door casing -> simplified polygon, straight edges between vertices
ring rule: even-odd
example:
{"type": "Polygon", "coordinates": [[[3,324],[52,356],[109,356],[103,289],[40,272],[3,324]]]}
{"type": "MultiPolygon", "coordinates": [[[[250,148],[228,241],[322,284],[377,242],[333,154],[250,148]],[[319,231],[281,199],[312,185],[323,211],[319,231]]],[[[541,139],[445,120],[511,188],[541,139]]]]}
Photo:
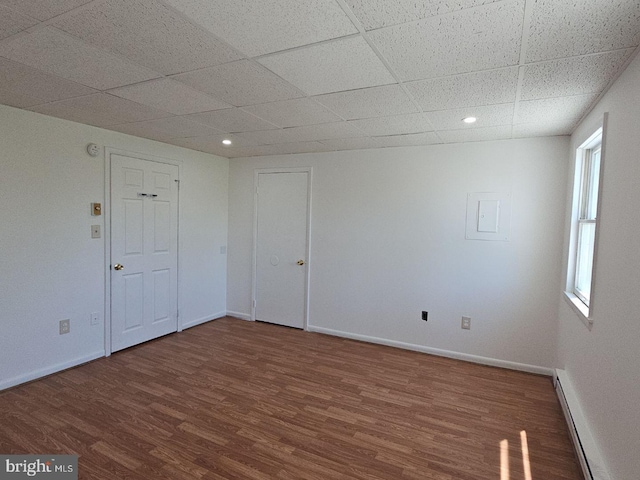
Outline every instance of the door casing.
{"type": "Polygon", "coordinates": [[[295,173],[307,173],[307,200],[306,251],[305,251],[307,267],[305,278],[304,293],[304,330],[309,330],[309,294],[310,274],[312,266],[312,261],[310,252],[311,240],[310,234],[311,230],[312,190],[312,183],[313,171],[312,167],[284,167],[282,168],[275,168],[255,169],[254,174],[254,186],[253,190],[254,196],[253,241],[252,264],[252,284],[251,317],[252,322],[256,320],[257,259],[258,227],[258,183],[260,174],[295,173]]]}
{"type": "Polygon", "coordinates": [[[180,301],[181,267],[180,257],[181,247],[181,231],[182,203],[180,199],[180,180],[183,176],[183,165],[182,161],[108,147],[105,147],[104,176],[105,180],[104,203],[102,210],[104,225],[103,233],[105,253],[105,272],[104,323],[105,357],[110,356],[112,352],[111,331],[111,273],[110,268],[112,264],[111,253],[111,155],[117,155],[131,157],[143,160],[178,166],[178,222],[177,275],[177,286],[176,290],[178,311],[177,320],[177,332],[182,332],[183,324],[180,314],[180,301]]]}

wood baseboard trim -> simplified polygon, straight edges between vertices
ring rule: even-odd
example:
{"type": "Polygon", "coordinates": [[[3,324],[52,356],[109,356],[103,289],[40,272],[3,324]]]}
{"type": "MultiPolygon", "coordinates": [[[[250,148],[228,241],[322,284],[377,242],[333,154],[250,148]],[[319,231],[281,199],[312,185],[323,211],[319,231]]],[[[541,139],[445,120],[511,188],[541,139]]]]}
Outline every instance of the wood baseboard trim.
{"type": "Polygon", "coordinates": [[[182,327],[185,329],[193,327],[219,318],[225,317],[228,313],[226,311],[222,311],[217,313],[184,323],[182,327]]]}
{"type": "Polygon", "coordinates": [[[34,380],[74,367],[78,366],[105,356],[105,350],[101,350],[85,356],[79,357],[69,361],[56,364],[15,377],[0,382],[0,391],[34,380]]]}
{"type": "Polygon", "coordinates": [[[231,311],[227,311],[225,315],[236,318],[247,321],[252,321],[251,316],[250,314],[247,314],[239,312],[231,311]]]}
{"type": "Polygon", "coordinates": [[[309,325],[308,329],[309,331],[361,341],[389,346],[444,357],[485,365],[543,375],[552,377],[554,374],[554,369],[545,367],[514,362],[445,350],[414,344],[381,338],[357,334],[309,325]]]}

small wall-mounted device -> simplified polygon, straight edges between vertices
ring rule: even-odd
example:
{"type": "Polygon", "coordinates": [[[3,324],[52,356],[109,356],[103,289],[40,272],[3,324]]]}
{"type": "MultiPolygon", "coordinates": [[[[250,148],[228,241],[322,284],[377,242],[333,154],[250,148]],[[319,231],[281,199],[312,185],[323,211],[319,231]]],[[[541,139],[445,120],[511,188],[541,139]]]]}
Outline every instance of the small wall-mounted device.
{"type": "Polygon", "coordinates": [[[510,241],[511,205],[511,194],[508,192],[483,192],[481,193],[468,193],[467,204],[466,235],[467,240],[510,241]]]}
{"type": "Polygon", "coordinates": [[[97,144],[91,143],[87,145],[86,150],[88,154],[92,157],[96,157],[100,154],[100,149],[97,144]]]}
{"type": "Polygon", "coordinates": [[[101,203],[91,203],[91,215],[94,216],[100,216],[102,212],[101,209],[101,203]]]}

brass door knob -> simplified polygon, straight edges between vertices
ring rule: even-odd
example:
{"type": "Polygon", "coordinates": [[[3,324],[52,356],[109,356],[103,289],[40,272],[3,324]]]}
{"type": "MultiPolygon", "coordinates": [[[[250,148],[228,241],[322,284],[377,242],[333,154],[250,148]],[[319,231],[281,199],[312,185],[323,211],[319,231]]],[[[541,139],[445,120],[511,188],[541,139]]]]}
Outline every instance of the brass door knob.
{"type": "Polygon", "coordinates": [[[303,260],[299,260],[296,262],[298,263],[296,264],[301,266],[305,264],[305,261],[303,260]]]}
{"type": "Polygon", "coordinates": [[[114,265],[114,270],[119,270],[117,271],[124,269],[124,266],[118,263],[114,265]]]}

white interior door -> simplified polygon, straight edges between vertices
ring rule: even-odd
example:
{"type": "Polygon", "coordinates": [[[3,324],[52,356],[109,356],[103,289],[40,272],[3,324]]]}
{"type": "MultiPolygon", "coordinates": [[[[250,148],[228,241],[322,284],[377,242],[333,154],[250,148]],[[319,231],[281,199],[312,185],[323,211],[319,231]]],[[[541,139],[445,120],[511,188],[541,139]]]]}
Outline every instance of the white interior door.
{"type": "Polygon", "coordinates": [[[307,262],[308,190],[309,172],[289,172],[285,173],[258,173],[256,253],[255,319],[277,324],[300,328],[305,327],[307,262]]]}
{"type": "Polygon", "coordinates": [[[178,235],[178,166],[160,163],[119,155],[111,155],[111,350],[116,351],[173,332],[177,330],[177,257],[178,235]]]}

